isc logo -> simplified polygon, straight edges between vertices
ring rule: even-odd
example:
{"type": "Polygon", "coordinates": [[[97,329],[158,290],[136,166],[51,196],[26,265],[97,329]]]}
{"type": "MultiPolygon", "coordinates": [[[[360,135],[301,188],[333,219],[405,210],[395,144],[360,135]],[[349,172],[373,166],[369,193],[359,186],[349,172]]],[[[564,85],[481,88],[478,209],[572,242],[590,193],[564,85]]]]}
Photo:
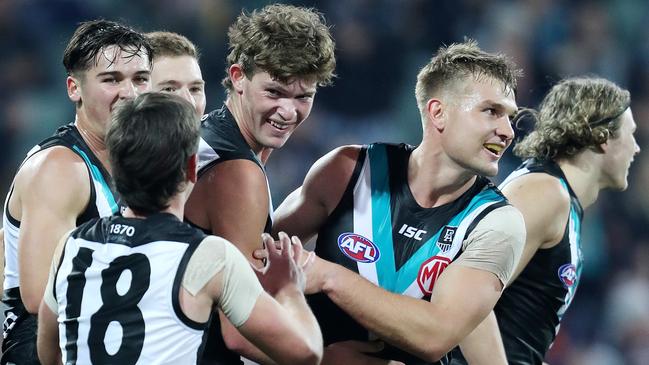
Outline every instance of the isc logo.
{"type": "Polygon", "coordinates": [[[346,232],[340,235],[337,240],[339,248],[345,255],[355,261],[363,263],[371,263],[375,262],[379,259],[380,255],[378,248],[375,244],[368,239],[358,234],[346,232]]]}
{"type": "Polygon", "coordinates": [[[431,295],[434,286],[437,279],[441,274],[445,268],[449,265],[451,261],[449,258],[440,256],[434,256],[423,263],[420,268],[417,278],[417,282],[422,292],[426,295],[431,295]]]}
{"type": "Polygon", "coordinates": [[[404,235],[404,236],[409,238],[413,238],[416,240],[421,241],[423,237],[422,236],[428,232],[424,230],[420,230],[415,227],[409,226],[407,224],[403,224],[398,233],[404,235]]]}

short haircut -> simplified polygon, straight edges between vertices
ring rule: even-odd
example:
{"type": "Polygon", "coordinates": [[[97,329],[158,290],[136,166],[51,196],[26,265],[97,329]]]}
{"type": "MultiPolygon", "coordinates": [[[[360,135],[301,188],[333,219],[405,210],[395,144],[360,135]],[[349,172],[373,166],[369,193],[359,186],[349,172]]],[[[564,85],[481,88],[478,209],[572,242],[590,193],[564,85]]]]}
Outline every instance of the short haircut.
{"type": "Polygon", "coordinates": [[[112,21],[102,20],[94,20],[80,23],[69,42],[64,52],[63,59],[63,64],[69,76],[81,71],[87,71],[92,67],[97,65],[98,60],[98,56],[105,48],[115,45],[129,58],[142,54],[146,54],[149,58],[150,67],[153,56],[153,51],[148,41],[144,35],[124,25],[112,21]]]}
{"type": "Polygon", "coordinates": [[[439,48],[435,56],[418,73],[415,91],[418,106],[421,112],[425,110],[427,102],[435,93],[451,88],[469,77],[477,78],[486,76],[501,81],[504,86],[516,90],[517,79],[522,73],[511,60],[501,53],[493,54],[482,51],[475,40],[469,40],[462,43],[456,43],[439,48]]]}
{"type": "Polygon", "coordinates": [[[151,214],[166,209],[171,198],[180,191],[186,180],[186,173],[189,158],[197,152],[199,140],[199,120],[192,105],[180,97],[164,93],[145,93],[131,100],[124,101],[113,114],[112,122],[106,137],[106,143],[109,154],[109,160],[116,189],[127,206],[139,213],[151,214]]]}
{"type": "Polygon", "coordinates": [[[146,33],[145,35],[151,44],[156,57],[172,57],[189,56],[199,60],[200,54],[194,43],[184,36],[176,33],[163,31],[146,33]]]}
{"type": "Polygon", "coordinates": [[[580,77],[563,79],[551,89],[541,102],[538,113],[531,110],[527,114],[536,117],[535,129],[514,147],[514,153],[521,158],[558,159],[573,156],[586,149],[592,148],[601,152],[600,145],[610,138],[615,138],[620,125],[620,117],[630,105],[630,93],[612,82],[602,78],[580,77]]]}
{"type": "Polygon", "coordinates": [[[250,79],[258,72],[268,72],[272,78],[282,82],[295,78],[313,80],[320,86],[329,85],[334,77],[335,61],[334,51],[335,47],[334,41],[322,15],[313,9],[280,4],[266,6],[260,11],[255,10],[250,14],[242,12],[228,31],[230,53],[227,58],[226,76],[222,83],[228,92],[234,88],[229,77],[229,67],[233,64],[240,64],[246,77],[250,79]]]}

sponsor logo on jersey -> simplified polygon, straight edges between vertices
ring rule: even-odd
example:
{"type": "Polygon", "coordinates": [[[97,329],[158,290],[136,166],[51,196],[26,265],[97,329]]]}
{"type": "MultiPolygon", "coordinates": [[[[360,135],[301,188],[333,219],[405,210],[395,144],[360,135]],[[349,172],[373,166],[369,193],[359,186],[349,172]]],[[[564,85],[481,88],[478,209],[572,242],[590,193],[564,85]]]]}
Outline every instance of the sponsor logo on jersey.
{"type": "Polygon", "coordinates": [[[424,236],[427,232],[428,231],[418,229],[418,228],[405,224],[404,223],[398,232],[398,233],[403,235],[408,238],[413,238],[416,240],[421,241],[423,238],[423,234],[424,236]]]}
{"type": "Polygon", "coordinates": [[[364,236],[357,234],[348,232],[340,234],[337,241],[339,248],[346,256],[355,261],[363,263],[372,263],[377,261],[380,257],[380,253],[376,245],[364,236]]]}
{"type": "Polygon", "coordinates": [[[449,258],[440,256],[435,256],[430,258],[423,263],[420,268],[417,277],[417,283],[422,292],[426,295],[431,295],[434,286],[437,279],[448,265],[452,262],[449,258]]]}
{"type": "Polygon", "coordinates": [[[447,252],[451,247],[456,233],[457,227],[445,226],[442,230],[437,242],[437,246],[439,247],[442,252],[447,252]]]}
{"type": "Polygon", "coordinates": [[[575,284],[576,278],[576,268],[574,264],[568,263],[570,264],[565,264],[561,266],[558,270],[558,275],[563,284],[567,288],[571,288],[575,284]]]}

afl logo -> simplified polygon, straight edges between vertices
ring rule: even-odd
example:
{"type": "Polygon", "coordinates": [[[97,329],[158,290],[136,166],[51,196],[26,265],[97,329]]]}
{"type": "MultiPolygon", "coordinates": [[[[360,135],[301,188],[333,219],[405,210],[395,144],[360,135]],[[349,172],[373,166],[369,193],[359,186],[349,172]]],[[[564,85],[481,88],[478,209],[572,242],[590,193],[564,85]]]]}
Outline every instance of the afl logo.
{"type": "Polygon", "coordinates": [[[346,256],[355,261],[362,263],[372,263],[377,261],[380,257],[380,253],[377,246],[367,238],[357,234],[348,232],[340,235],[337,240],[339,248],[346,256]]]}
{"type": "Polygon", "coordinates": [[[575,284],[576,278],[576,269],[575,265],[571,264],[563,264],[558,270],[558,275],[563,284],[567,288],[571,288],[575,284]]]}
{"type": "Polygon", "coordinates": [[[417,278],[417,283],[419,287],[424,295],[431,295],[434,286],[437,279],[445,269],[449,265],[451,261],[449,258],[440,256],[435,256],[425,261],[421,266],[417,278]]]}

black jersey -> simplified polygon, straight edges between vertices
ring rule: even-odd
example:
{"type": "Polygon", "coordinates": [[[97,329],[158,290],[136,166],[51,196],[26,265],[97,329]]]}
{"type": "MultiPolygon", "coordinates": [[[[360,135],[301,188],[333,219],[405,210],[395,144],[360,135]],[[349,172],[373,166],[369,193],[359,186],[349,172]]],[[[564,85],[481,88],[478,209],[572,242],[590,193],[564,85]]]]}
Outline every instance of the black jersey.
{"type": "MultiPolygon", "coordinates": [[[[30,354],[36,362],[35,342],[36,332],[36,323],[35,316],[30,315],[26,310],[20,296],[18,258],[18,239],[20,232],[20,221],[10,215],[7,205],[13,190],[12,186],[5,202],[3,221],[5,232],[5,272],[3,302],[7,307],[5,311],[3,354],[0,363],[4,364],[8,362],[23,363],[30,363],[25,357],[30,354]],[[23,346],[27,346],[31,350],[26,350],[23,346]],[[16,360],[15,356],[20,356],[20,360],[16,360]]],[[[77,218],[77,226],[95,217],[111,215],[119,210],[116,197],[111,178],[100,162],[82,138],[76,126],[72,123],[59,128],[54,135],[46,139],[30,150],[23,162],[39,152],[51,147],[60,146],[68,148],[81,157],[85,163],[89,173],[90,195],[89,203],[86,208],[77,218]]]]}
{"type": "MultiPolygon", "coordinates": [[[[511,365],[540,365],[558,332],[561,319],[574,297],[582,271],[582,256],[580,242],[580,234],[583,211],[577,197],[559,166],[554,161],[540,161],[531,159],[526,161],[519,167],[503,182],[502,186],[523,175],[531,173],[545,173],[558,178],[571,197],[570,212],[563,237],[559,243],[551,248],[538,250],[516,280],[506,288],[494,309],[496,315],[508,361],[511,365]]],[[[453,353],[453,364],[467,364],[457,349],[453,353]]]]}
{"type": "Polygon", "coordinates": [[[206,324],[193,321],[186,316],[180,306],[179,291],[189,259],[205,237],[204,233],[181,221],[172,214],[158,213],[143,219],[116,216],[93,219],[74,230],[67,240],[53,280],[52,296],[56,301],[62,357],[65,364],[160,364],[197,363],[206,324]]]}
{"type": "Polygon", "coordinates": [[[565,176],[558,165],[551,161],[529,160],[511,174],[504,184],[519,176],[529,173],[546,173],[559,179],[564,188],[569,192],[571,200],[569,216],[562,240],[552,248],[538,250],[516,280],[505,290],[494,310],[498,321],[509,363],[514,364],[541,364],[558,331],[561,319],[575,295],[583,267],[580,238],[583,210],[576,195],[570,186],[565,176]]]}
{"type": "Polygon", "coordinates": [[[265,227],[264,232],[271,233],[273,206],[265,168],[245,140],[234,118],[227,107],[225,105],[220,109],[215,110],[203,116],[201,127],[201,138],[198,153],[198,176],[200,180],[202,175],[212,167],[222,162],[236,159],[250,160],[259,166],[263,172],[267,182],[269,202],[269,213],[265,227]]]}
{"type": "MultiPolygon", "coordinates": [[[[266,176],[265,169],[244,138],[234,118],[226,105],[203,116],[201,127],[201,137],[198,154],[199,158],[198,167],[198,173],[199,179],[212,167],[222,162],[236,159],[250,160],[259,166],[266,176]]],[[[215,317],[211,322],[208,334],[207,346],[204,353],[203,365],[242,364],[239,355],[227,349],[222,339],[219,320],[215,317]]],[[[269,188],[268,187],[269,207],[269,214],[265,225],[264,232],[270,233],[272,226],[272,217],[273,207],[269,188]]]]}
{"type": "MultiPolygon", "coordinates": [[[[318,234],[315,252],[322,258],[342,265],[388,291],[429,301],[435,281],[446,267],[462,254],[463,241],[483,217],[492,210],[507,204],[505,198],[487,179],[479,177],[473,186],[455,201],[436,208],[423,208],[417,204],[408,186],[407,177],[408,159],[414,147],[406,145],[372,144],[361,149],[352,177],[338,205],[331,214],[318,234]]],[[[331,301],[325,294],[317,294],[307,297],[323,332],[325,345],[346,340],[366,340],[374,338],[370,333],[331,301]]],[[[396,348],[388,346],[379,356],[402,361],[408,364],[425,364],[426,362],[396,348]]]]}

